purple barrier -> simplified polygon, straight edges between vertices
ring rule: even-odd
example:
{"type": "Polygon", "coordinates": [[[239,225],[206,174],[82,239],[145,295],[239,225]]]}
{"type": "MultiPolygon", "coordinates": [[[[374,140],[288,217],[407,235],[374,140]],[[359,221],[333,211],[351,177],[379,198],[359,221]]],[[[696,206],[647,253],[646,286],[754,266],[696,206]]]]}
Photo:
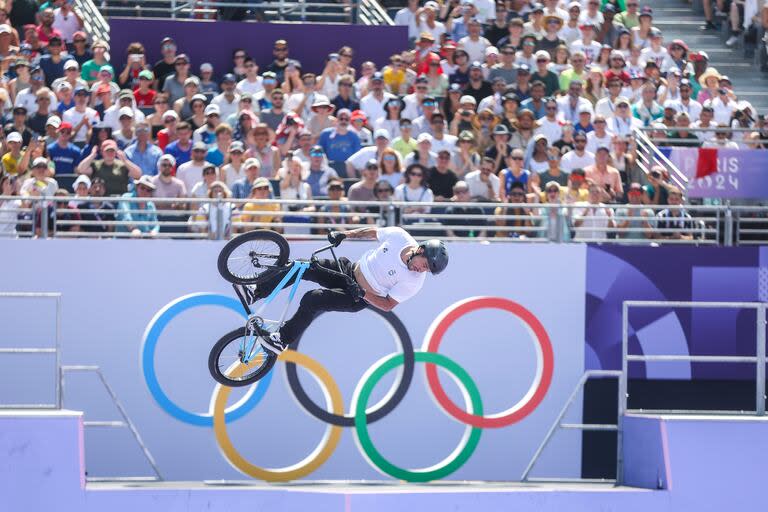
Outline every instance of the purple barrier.
{"type": "Polygon", "coordinates": [[[363,62],[369,60],[380,66],[385,65],[392,54],[407,48],[407,27],[397,26],[378,26],[315,24],[254,23],[217,21],[141,19],[129,18],[110,18],[110,30],[112,62],[118,72],[123,69],[125,62],[125,50],[130,42],[141,41],[146,48],[148,61],[153,63],[160,59],[160,41],[167,36],[174,37],[180,52],[190,55],[193,72],[197,74],[200,63],[209,62],[214,66],[215,76],[219,77],[232,69],[232,50],[243,47],[262,69],[273,60],[272,49],[275,40],[285,39],[289,45],[291,58],[300,60],[305,71],[321,72],[327,55],[346,45],[354,49],[353,65],[357,67],[363,62]]]}
{"type": "MultiPolygon", "coordinates": [[[[626,300],[755,302],[768,300],[768,282],[758,277],[768,271],[768,249],[763,247],[649,247],[591,246],[587,254],[587,291],[585,331],[585,369],[621,369],[622,303],[626,300]]],[[[756,318],[754,310],[729,309],[725,310],[651,308],[633,309],[629,313],[629,351],[633,354],[704,355],[755,355],[756,341],[756,318]]],[[[678,379],[703,378],[754,379],[755,365],[749,364],[707,365],[703,363],[673,362],[630,364],[630,376],[639,378],[678,379]]]]}
{"type": "Polygon", "coordinates": [[[695,179],[699,156],[699,148],[662,147],[661,150],[680,171],[689,178],[687,194],[689,197],[706,198],[754,198],[761,199],[768,198],[768,180],[765,179],[764,172],[768,165],[768,150],[748,150],[720,149],[717,153],[717,172],[699,179],[695,179]]]}

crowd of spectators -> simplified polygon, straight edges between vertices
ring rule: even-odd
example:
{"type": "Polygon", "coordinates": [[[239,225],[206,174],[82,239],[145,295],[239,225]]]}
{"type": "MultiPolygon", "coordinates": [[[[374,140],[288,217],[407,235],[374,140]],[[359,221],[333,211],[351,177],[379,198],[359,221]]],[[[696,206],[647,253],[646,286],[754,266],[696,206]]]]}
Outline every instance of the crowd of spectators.
{"type": "Polygon", "coordinates": [[[0,9],[0,53],[3,75],[0,96],[5,122],[2,131],[2,194],[11,197],[0,202],[0,232],[15,233],[11,210],[33,204],[30,197],[50,197],[57,206],[52,220],[34,216],[24,229],[39,231],[45,222],[56,220],[56,229],[105,232],[115,230],[103,221],[119,220],[118,231],[150,237],[164,230],[230,233],[270,223],[429,222],[439,215],[455,236],[551,236],[551,229],[563,229],[562,238],[599,239],[608,237],[612,228],[635,227],[623,237],[666,238],[669,226],[693,231],[693,223],[683,207],[684,196],[661,167],[647,174],[638,166],[633,128],[649,127],[653,136],[684,146],[765,148],[768,141],[762,118],[748,102],[741,101],[730,79],[708,65],[708,57],[678,40],[667,42],[653,23],[653,10],[635,0],[530,3],[478,0],[410,2],[396,15],[396,23],[407,25],[412,48],[394,48],[389,63],[355,62],[355,49],[346,46],[328,55],[321,73],[307,71],[286,40],[274,40],[272,62],[255,62],[246,49],[234,49],[230,68],[216,70],[199,55],[187,55],[170,36],[162,39],[159,62],[148,62],[144,45],[138,41],[114,50],[104,41],[90,41],[67,0],[53,0],[31,10],[34,0],[14,0],[12,10],[0,9]],[[355,201],[420,203],[396,209],[326,202],[345,199],[355,201]],[[556,211],[536,204],[572,204],[566,222],[549,222],[556,211]],[[112,51],[125,53],[125,65],[117,69],[111,64],[112,51]],[[273,202],[274,198],[300,200],[297,206],[273,202]],[[668,205],[657,214],[639,205],[668,205]],[[754,128],[754,132],[729,132],[731,126],[754,128]],[[476,225],[483,216],[491,218],[485,228],[476,225]],[[174,220],[173,228],[164,228],[159,220],[174,220]],[[215,203],[191,201],[217,198],[215,203]]]}

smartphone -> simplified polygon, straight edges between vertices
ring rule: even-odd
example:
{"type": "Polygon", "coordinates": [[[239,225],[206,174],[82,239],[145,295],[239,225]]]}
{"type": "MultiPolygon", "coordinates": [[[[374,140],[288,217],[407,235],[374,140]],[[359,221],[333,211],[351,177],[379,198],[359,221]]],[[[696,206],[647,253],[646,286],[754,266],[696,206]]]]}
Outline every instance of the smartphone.
{"type": "Polygon", "coordinates": [[[727,90],[723,88],[719,88],[721,89],[718,89],[718,94],[723,95],[727,94],[727,90]]]}

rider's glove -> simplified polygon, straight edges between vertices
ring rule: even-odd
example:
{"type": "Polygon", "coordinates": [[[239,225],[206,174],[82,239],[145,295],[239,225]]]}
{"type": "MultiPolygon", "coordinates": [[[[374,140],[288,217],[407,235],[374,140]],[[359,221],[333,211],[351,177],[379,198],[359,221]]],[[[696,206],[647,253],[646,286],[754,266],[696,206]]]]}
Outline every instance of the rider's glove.
{"type": "Polygon", "coordinates": [[[331,231],[327,237],[329,242],[335,246],[333,247],[338,247],[342,241],[346,238],[346,234],[338,231],[331,231]]]}
{"type": "Polygon", "coordinates": [[[358,302],[364,298],[365,294],[365,291],[357,282],[353,281],[348,284],[347,289],[348,292],[352,297],[355,302],[358,302]]]}

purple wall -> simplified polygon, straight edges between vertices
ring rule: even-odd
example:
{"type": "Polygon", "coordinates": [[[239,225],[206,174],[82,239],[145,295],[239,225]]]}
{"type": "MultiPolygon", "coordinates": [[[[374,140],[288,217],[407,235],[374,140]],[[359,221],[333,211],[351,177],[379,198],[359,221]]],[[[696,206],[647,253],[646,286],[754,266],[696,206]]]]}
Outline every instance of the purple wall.
{"type": "Polygon", "coordinates": [[[366,60],[371,60],[382,66],[387,63],[390,55],[407,48],[407,28],[398,26],[379,26],[373,27],[357,25],[254,23],[219,21],[174,20],[120,18],[110,18],[110,29],[112,62],[118,72],[123,69],[125,58],[124,51],[130,42],[139,40],[146,46],[148,61],[153,63],[160,59],[160,41],[167,36],[173,37],[178,44],[179,52],[190,55],[193,71],[197,74],[200,63],[207,62],[213,64],[216,77],[220,76],[231,69],[231,55],[234,48],[242,48],[251,55],[262,69],[272,61],[272,48],[274,40],[283,39],[289,41],[290,57],[300,60],[305,71],[321,72],[328,53],[336,52],[341,46],[348,45],[355,50],[353,65],[357,67],[366,60]]]}

